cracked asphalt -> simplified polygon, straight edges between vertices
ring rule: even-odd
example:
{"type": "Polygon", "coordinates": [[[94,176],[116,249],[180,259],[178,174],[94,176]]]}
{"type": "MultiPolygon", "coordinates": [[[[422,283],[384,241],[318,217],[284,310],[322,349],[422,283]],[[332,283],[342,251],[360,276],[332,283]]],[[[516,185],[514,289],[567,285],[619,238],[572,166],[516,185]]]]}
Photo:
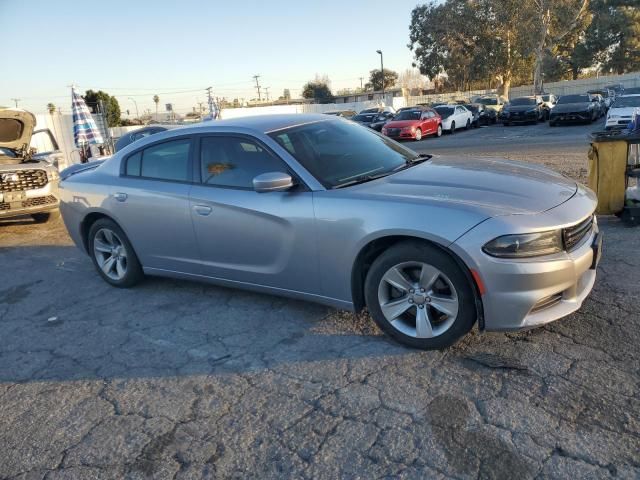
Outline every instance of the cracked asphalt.
{"type": "MultiPolygon", "coordinates": [[[[377,478],[428,479],[640,478],[640,313],[640,230],[623,226],[616,218],[600,217],[606,245],[595,289],[579,312],[543,328],[515,334],[481,333],[475,331],[449,350],[421,353],[395,344],[380,333],[365,313],[358,316],[307,303],[193,283],[154,278],[131,290],[113,289],[99,278],[88,258],[72,245],[61,222],[38,226],[25,219],[0,224],[0,479],[89,479],[294,478],[298,479],[377,478]]],[[[579,179],[586,170],[586,145],[565,147],[574,153],[559,155],[552,149],[520,152],[515,138],[510,157],[544,162],[579,179]]],[[[512,127],[535,136],[544,126],[512,127]]],[[[418,146],[425,151],[440,140],[425,141],[418,146]]]]}

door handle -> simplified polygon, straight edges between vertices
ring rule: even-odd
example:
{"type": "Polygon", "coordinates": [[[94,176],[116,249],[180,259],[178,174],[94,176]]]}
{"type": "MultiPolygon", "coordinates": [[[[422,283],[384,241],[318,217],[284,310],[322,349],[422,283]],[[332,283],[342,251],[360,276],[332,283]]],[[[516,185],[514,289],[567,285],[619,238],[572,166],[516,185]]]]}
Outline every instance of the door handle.
{"type": "Polygon", "coordinates": [[[204,205],[194,205],[194,209],[196,213],[202,216],[207,216],[212,212],[212,208],[208,206],[204,205]]]}
{"type": "Polygon", "coordinates": [[[118,192],[113,195],[116,200],[120,202],[123,202],[127,200],[128,196],[126,193],[120,192],[118,192]]]}

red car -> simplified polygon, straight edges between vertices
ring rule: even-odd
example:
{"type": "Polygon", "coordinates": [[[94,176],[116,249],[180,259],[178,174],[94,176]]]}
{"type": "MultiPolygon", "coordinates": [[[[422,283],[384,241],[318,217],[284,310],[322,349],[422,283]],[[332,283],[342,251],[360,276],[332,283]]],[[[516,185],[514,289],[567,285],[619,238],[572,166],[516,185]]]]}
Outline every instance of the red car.
{"type": "Polygon", "coordinates": [[[427,135],[435,135],[439,138],[442,134],[441,117],[436,111],[428,107],[418,107],[410,109],[404,109],[397,114],[391,121],[385,124],[382,130],[382,134],[391,138],[398,139],[412,139],[418,141],[427,135]]]}

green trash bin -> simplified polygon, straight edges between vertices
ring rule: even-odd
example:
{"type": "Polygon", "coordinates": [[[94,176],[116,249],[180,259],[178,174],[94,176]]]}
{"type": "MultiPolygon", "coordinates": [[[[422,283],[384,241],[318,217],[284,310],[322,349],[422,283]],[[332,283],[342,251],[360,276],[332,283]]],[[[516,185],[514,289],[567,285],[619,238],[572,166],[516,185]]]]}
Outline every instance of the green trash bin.
{"type": "Polygon", "coordinates": [[[589,186],[598,196],[597,214],[621,214],[625,206],[625,194],[628,181],[627,172],[634,167],[636,148],[630,148],[630,145],[640,145],[640,132],[632,132],[616,130],[602,132],[595,132],[590,135],[591,141],[591,147],[589,153],[589,165],[588,182],[589,186]]]}

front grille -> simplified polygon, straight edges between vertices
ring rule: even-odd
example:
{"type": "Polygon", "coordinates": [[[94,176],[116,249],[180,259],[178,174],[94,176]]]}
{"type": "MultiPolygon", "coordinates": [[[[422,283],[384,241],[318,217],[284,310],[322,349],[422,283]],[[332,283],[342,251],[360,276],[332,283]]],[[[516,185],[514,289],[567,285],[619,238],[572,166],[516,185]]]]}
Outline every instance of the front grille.
{"type": "Polygon", "coordinates": [[[386,130],[389,136],[397,136],[399,135],[401,130],[398,128],[391,128],[386,130]]]}
{"type": "Polygon", "coordinates": [[[570,251],[580,244],[583,239],[592,231],[593,225],[593,216],[588,217],[588,218],[576,225],[563,229],[563,238],[565,250],[570,251]]]}
{"type": "Polygon", "coordinates": [[[546,297],[541,300],[537,302],[531,310],[530,313],[535,313],[545,309],[550,308],[558,304],[562,299],[563,295],[562,293],[558,293],[553,295],[546,297]]]}
{"type": "Polygon", "coordinates": [[[23,191],[41,188],[47,185],[48,181],[46,170],[17,170],[19,171],[4,172],[0,172],[0,192],[6,192],[23,191]]]}
{"type": "MultiPolygon", "coordinates": [[[[51,195],[47,196],[29,198],[20,202],[21,206],[20,208],[28,208],[53,204],[57,201],[55,196],[51,195]]],[[[0,202],[0,211],[5,211],[11,209],[11,204],[6,202],[0,202]]]]}

